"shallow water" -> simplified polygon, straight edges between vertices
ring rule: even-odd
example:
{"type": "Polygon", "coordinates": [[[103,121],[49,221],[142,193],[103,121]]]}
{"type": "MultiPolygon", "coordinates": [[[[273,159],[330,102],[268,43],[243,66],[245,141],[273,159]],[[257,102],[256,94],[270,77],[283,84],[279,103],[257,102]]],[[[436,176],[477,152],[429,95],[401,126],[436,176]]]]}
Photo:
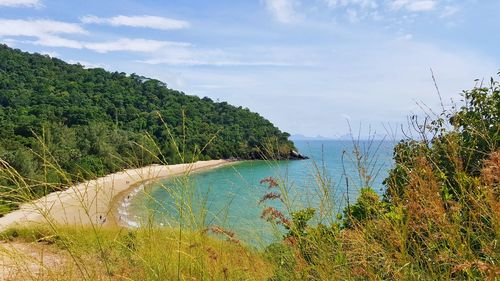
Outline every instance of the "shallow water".
{"type": "MultiPolygon", "coordinates": [[[[309,156],[310,160],[292,161],[248,161],[194,174],[187,178],[168,179],[148,186],[124,203],[126,208],[122,208],[125,217],[130,221],[130,225],[143,224],[150,222],[161,225],[178,226],[181,211],[183,226],[218,225],[234,231],[239,239],[254,245],[264,245],[280,237],[284,229],[275,228],[269,223],[261,219],[262,210],[267,206],[273,206],[282,210],[286,210],[278,200],[268,201],[259,205],[259,201],[268,190],[266,184],[260,184],[261,180],[270,176],[276,178],[282,187],[286,187],[290,199],[286,201],[293,210],[311,206],[319,206],[317,171],[319,170],[332,182],[328,185],[329,195],[335,204],[327,208],[332,211],[331,219],[345,207],[348,197],[351,202],[356,200],[359,188],[363,185],[359,177],[352,152],[354,144],[350,141],[295,141],[296,145],[302,154],[309,156]],[[349,182],[349,194],[347,192],[344,169],[349,182]],[[342,165],[342,155],[345,150],[344,165],[342,165]]],[[[376,141],[372,143],[363,141],[358,144],[363,152],[371,155],[367,168],[372,178],[370,185],[381,195],[384,190],[382,182],[392,164],[392,149],[395,143],[376,141]]]]}

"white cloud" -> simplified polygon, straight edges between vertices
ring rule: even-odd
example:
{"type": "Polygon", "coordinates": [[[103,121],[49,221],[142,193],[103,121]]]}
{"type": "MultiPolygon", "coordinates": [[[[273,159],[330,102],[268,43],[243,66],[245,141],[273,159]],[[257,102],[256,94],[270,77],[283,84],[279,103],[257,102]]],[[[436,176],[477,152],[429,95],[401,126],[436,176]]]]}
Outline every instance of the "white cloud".
{"type": "MultiPolygon", "coordinates": [[[[290,56],[282,47],[278,50],[274,50],[270,47],[260,49],[256,48],[231,49],[229,50],[196,48],[196,46],[187,46],[183,47],[173,46],[161,49],[157,52],[151,54],[151,58],[138,61],[142,63],[153,65],[159,65],[161,64],[172,65],[195,66],[193,65],[227,66],[265,67],[279,67],[298,66],[297,60],[299,57],[296,52],[294,56],[290,56]]],[[[300,65],[304,66],[307,64],[302,61],[300,65]]]]}
{"type": "Polygon", "coordinates": [[[0,19],[0,36],[24,36],[41,37],[45,35],[64,34],[88,34],[85,30],[76,24],[58,21],[48,20],[20,20],[0,19]]]}
{"type": "Polygon", "coordinates": [[[445,6],[440,16],[440,17],[444,18],[449,17],[454,15],[458,12],[460,11],[459,7],[455,6],[445,6]]]}
{"type": "Polygon", "coordinates": [[[32,44],[50,47],[60,47],[78,49],[87,49],[98,53],[121,52],[130,52],[155,54],[161,51],[186,48],[191,45],[189,43],[154,40],[145,39],[121,38],[116,40],[101,42],[96,42],[80,41],[68,39],[57,36],[46,35],[46,36],[41,37],[34,41],[24,41],[24,43],[32,43],[32,44]]]}
{"type": "Polygon", "coordinates": [[[11,38],[0,38],[0,42],[3,44],[10,45],[8,46],[14,47],[17,42],[18,41],[11,38]]]}
{"type": "Polygon", "coordinates": [[[153,40],[123,38],[111,41],[99,42],[92,42],[70,39],[59,36],[63,34],[70,35],[85,35],[89,33],[77,24],[48,20],[14,20],[0,19],[0,37],[35,37],[35,40],[26,40],[22,41],[9,38],[2,38],[3,42],[7,40],[18,42],[29,43],[42,46],[53,47],[61,47],[77,49],[86,49],[101,53],[121,51],[125,51],[145,53],[153,53],[166,48],[182,48],[190,46],[190,43],[153,40]]]}
{"type": "Polygon", "coordinates": [[[87,69],[94,68],[106,68],[107,66],[103,64],[99,64],[93,63],[87,61],[81,60],[67,60],[65,61],[71,64],[79,64],[83,66],[83,67],[87,69]]]}
{"type": "Polygon", "coordinates": [[[40,1],[38,0],[0,0],[0,6],[13,7],[40,7],[42,6],[40,1]]]}
{"type": "Polygon", "coordinates": [[[0,37],[10,36],[11,37],[17,37],[21,36],[26,37],[35,37],[36,41],[30,41],[27,43],[51,47],[64,47],[81,49],[83,47],[80,42],[60,37],[59,34],[87,34],[86,30],[76,24],[58,21],[48,20],[18,20],[0,19],[0,37]]]}
{"type": "Polygon", "coordinates": [[[109,18],[102,18],[91,15],[81,17],[81,21],[86,24],[103,24],[115,26],[120,26],[139,27],[157,29],[163,30],[182,29],[187,28],[191,25],[186,21],[179,20],[163,17],[143,15],[144,16],[125,16],[121,15],[109,18]]]}
{"type": "Polygon", "coordinates": [[[69,39],[63,38],[59,36],[47,35],[41,35],[37,40],[33,42],[34,44],[43,46],[52,47],[62,47],[67,48],[82,49],[83,47],[82,43],[78,41],[69,39]]]}
{"type": "Polygon", "coordinates": [[[164,48],[153,54],[152,58],[144,60],[140,60],[137,62],[154,65],[162,64],[173,65],[201,65],[224,66],[290,66],[290,63],[282,62],[271,60],[248,60],[220,50],[203,50],[195,49],[192,47],[182,47],[174,46],[172,47],[164,48]]]}
{"type": "Polygon", "coordinates": [[[60,54],[56,52],[50,51],[41,51],[40,54],[47,55],[51,57],[60,57],[60,54]]]}
{"type": "Polygon", "coordinates": [[[201,60],[195,57],[189,58],[181,58],[171,57],[169,58],[157,58],[145,60],[140,60],[137,62],[154,65],[161,64],[171,65],[175,65],[202,66],[202,65],[209,66],[241,66],[264,67],[268,66],[271,67],[284,67],[296,65],[291,63],[283,63],[272,61],[253,61],[221,60],[201,60]]]}
{"type": "Polygon", "coordinates": [[[290,23],[296,20],[297,15],[293,5],[295,4],[293,0],[264,0],[266,7],[276,20],[282,23],[290,23]]]}
{"type": "Polygon", "coordinates": [[[374,9],[378,7],[377,1],[373,0],[324,0],[327,5],[331,8],[335,8],[341,6],[359,6],[364,9],[368,9],[369,8],[374,9]]]}
{"type": "Polygon", "coordinates": [[[85,48],[101,53],[104,53],[116,51],[121,51],[142,52],[147,53],[154,52],[158,51],[167,47],[186,47],[190,45],[189,43],[152,40],[142,39],[135,39],[124,38],[113,41],[104,42],[88,43],[83,44],[85,48]]]}
{"type": "Polygon", "coordinates": [[[61,34],[88,34],[85,30],[76,24],[58,21],[48,20],[14,20],[0,19],[0,37],[8,36],[19,37],[17,36],[34,37],[38,39],[29,42],[34,44],[51,47],[59,47],[82,48],[81,44],[77,41],[63,38],[58,35],[61,34]]]}
{"type": "Polygon", "coordinates": [[[413,36],[412,34],[407,34],[403,35],[397,38],[400,40],[410,40],[414,37],[413,36]]]}
{"type": "Polygon", "coordinates": [[[385,21],[389,22],[402,21],[412,21],[418,12],[419,13],[435,11],[434,15],[443,18],[450,17],[459,11],[459,4],[451,4],[452,0],[322,0],[327,7],[333,10],[337,9],[344,13],[345,18],[352,23],[369,19],[376,21],[385,21]]]}
{"type": "MultiPolygon", "coordinates": [[[[405,9],[412,12],[425,11],[433,10],[436,7],[438,0],[388,0],[389,7],[394,10],[398,10],[405,9]]],[[[381,0],[323,0],[329,8],[346,7],[350,6],[352,7],[356,6],[364,10],[371,9],[377,9],[380,5],[381,0]]]]}
{"type": "Polygon", "coordinates": [[[405,9],[412,12],[417,12],[428,11],[432,10],[436,7],[437,1],[435,0],[393,0],[390,4],[391,8],[395,10],[405,9]]]}

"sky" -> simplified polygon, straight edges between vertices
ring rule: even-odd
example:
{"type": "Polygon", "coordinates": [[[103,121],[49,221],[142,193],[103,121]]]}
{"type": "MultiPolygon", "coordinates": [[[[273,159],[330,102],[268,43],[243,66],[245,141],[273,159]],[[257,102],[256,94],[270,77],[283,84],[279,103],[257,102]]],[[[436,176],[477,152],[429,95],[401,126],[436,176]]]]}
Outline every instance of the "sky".
{"type": "Polygon", "coordinates": [[[88,67],[101,67],[107,70],[138,74],[166,82],[168,86],[186,93],[246,107],[264,116],[281,129],[292,134],[335,137],[349,132],[348,122],[356,130],[390,134],[412,114],[419,114],[422,104],[439,110],[440,104],[431,73],[432,69],[445,106],[460,102],[462,90],[473,88],[475,79],[488,79],[500,71],[498,20],[500,0],[241,0],[186,1],[133,0],[79,1],[57,0],[0,0],[0,42],[25,51],[42,53],[88,67]]]}

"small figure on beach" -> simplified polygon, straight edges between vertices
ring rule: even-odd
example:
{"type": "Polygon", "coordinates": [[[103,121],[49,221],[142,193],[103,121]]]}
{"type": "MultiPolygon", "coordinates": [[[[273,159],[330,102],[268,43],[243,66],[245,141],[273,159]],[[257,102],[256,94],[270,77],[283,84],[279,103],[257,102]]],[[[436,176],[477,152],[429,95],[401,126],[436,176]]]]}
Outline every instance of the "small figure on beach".
{"type": "Polygon", "coordinates": [[[106,217],[101,214],[100,214],[98,218],[98,223],[102,224],[101,225],[105,223],[106,221],[106,217]]]}

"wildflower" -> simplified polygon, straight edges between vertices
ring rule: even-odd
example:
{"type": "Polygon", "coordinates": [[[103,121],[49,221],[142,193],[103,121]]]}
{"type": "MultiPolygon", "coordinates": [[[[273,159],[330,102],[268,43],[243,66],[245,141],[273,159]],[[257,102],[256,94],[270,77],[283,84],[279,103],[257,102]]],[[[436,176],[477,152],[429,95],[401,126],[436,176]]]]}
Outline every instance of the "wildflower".
{"type": "Polygon", "coordinates": [[[278,224],[281,224],[285,226],[289,226],[290,225],[290,221],[285,217],[283,213],[279,211],[272,207],[267,207],[267,208],[263,210],[261,217],[261,218],[265,219],[270,222],[274,222],[278,224]]]}
{"type": "Polygon", "coordinates": [[[220,226],[215,225],[213,226],[209,226],[211,227],[207,230],[210,230],[212,233],[221,235],[226,236],[228,241],[238,244],[241,242],[236,238],[235,233],[231,231],[220,226]]]}
{"type": "Polygon", "coordinates": [[[260,184],[267,183],[268,183],[268,188],[270,189],[274,187],[277,187],[278,185],[277,181],[273,178],[271,177],[267,177],[269,178],[265,178],[260,181],[260,184]]]}
{"type": "Polygon", "coordinates": [[[273,192],[271,192],[266,194],[260,199],[259,204],[260,204],[268,200],[270,200],[279,199],[282,203],[283,201],[280,194],[273,192]]]}

